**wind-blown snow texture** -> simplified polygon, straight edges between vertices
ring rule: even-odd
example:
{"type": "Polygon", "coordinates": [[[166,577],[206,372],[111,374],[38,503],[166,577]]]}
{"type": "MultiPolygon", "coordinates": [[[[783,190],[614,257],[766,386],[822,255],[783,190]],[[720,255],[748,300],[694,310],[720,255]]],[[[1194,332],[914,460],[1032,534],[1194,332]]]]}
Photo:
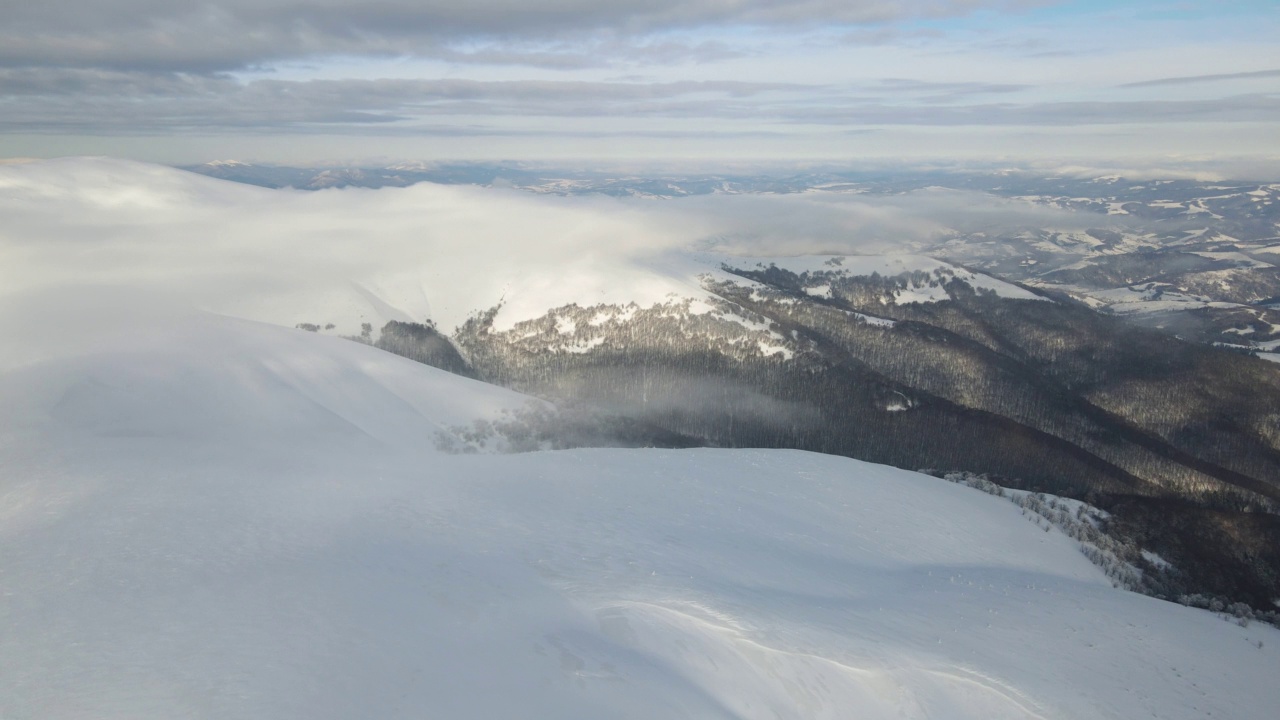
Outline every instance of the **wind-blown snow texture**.
{"type": "MultiPolygon", "coordinates": [[[[999,498],[914,473],[833,457],[782,450],[589,450],[517,455],[444,455],[435,450],[435,433],[529,403],[525,397],[336,338],[163,306],[106,276],[92,289],[46,283],[8,289],[0,314],[0,560],[0,718],[579,718],[1270,718],[1280,703],[1280,633],[1266,626],[1239,627],[1200,611],[1116,590],[1058,532],[1044,532],[999,498]]],[[[7,256],[19,263],[36,251],[10,243],[7,256]]]]}

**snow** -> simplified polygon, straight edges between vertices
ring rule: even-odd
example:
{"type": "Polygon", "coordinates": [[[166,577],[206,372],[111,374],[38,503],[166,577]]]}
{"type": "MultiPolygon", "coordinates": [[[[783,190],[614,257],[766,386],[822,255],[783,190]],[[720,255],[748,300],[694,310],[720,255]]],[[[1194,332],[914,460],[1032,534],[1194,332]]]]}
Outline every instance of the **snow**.
{"type": "Polygon", "coordinates": [[[1274,267],[1274,265],[1267,263],[1255,260],[1239,252],[1220,252],[1194,251],[1192,254],[1211,259],[1223,261],[1228,261],[1236,263],[1238,267],[1256,269],[1274,267]]]}
{"type": "Polygon", "coordinates": [[[555,329],[556,333],[564,335],[573,335],[577,330],[576,322],[566,317],[560,316],[555,317],[555,329]]]}
{"type": "MultiPolygon", "coordinates": [[[[252,211],[261,194],[193,180],[168,194],[98,193],[102,173],[134,172],[113,164],[36,164],[94,185],[89,200],[55,183],[26,184],[0,172],[0,207],[14,220],[1,230],[0,367],[0,717],[9,719],[229,717],[242,718],[983,718],[1270,718],[1280,701],[1280,632],[1266,625],[1239,627],[1206,612],[1116,590],[1065,535],[1029,524],[1008,501],[916,473],[810,452],[753,450],[581,450],[513,455],[444,453],[435,438],[480,421],[502,419],[533,400],[350,342],[244,318],[246,307],[286,307],[255,274],[274,237],[291,253],[306,213],[234,242],[245,214],[223,211],[185,220],[193,194],[252,211]],[[114,227],[125,215],[65,212],[86,202],[128,206],[141,218],[114,227]],[[253,306],[228,303],[245,295],[276,300],[253,306]]],[[[390,306],[408,311],[361,272],[302,281],[319,254],[338,252],[321,242],[275,279],[308,300],[348,290],[353,279],[390,306]]],[[[431,200],[426,194],[352,194],[375,204],[431,200]]],[[[436,286],[419,278],[416,292],[428,289],[433,312],[446,302],[436,286]]]]}
{"type": "Polygon", "coordinates": [[[886,405],[884,409],[889,412],[903,412],[909,410],[914,407],[915,403],[903,393],[894,391],[899,397],[892,400],[886,405]]]}
{"type": "Polygon", "coordinates": [[[1224,217],[1205,207],[1203,200],[1198,200],[1193,203],[1189,204],[1187,208],[1184,212],[1185,215],[1208,214],[1211,218],[1219,220],[1224,217]]]}
{"type": "Polygon", "coordinates": [[[117,315],[121,307],[108,305],[110,313],[90,307],[79,308],[77,321],[46,312],[37,326],[28,319],[0,324],[13,345],[47,350],[37,362],[24,362],[17,350],[0,354],[0,394],[5,400],[0,429],[19,434],[43,434],[51,428],[75,438],[142,439],[188,443],[257,446],[271,439],[319,444],[350,441],[365,449],[431,442],[437,433],[527,406],[533,399],[495,386],[441,373],[421,373],[419,364],[351,341],[209,314],[145,316],[146,326],[124,324],[117,315]],[[56,326],[82,338],[69,349],[41,339],[41,326],[56,326]],[[104,336],[85,336],[76,321],[104,328],[104,336]]]}
{"type": "Polygon", "coordinates": [[[1267,717],[1280,697],[1274,683],[1280,634],[1262,625],[1240,628],[1203,612],[1116,590],[1059,533],[1039,530],[1004,500],[915,473],[834,457],[791,451],[713,450],[591,450],[479,456],[440,455],[420,435],[469,415],[465,408],[503,405],[520,397],[353,343],[204,314],[155,334],[129,356],[79,352],[5,373],[0,439],[4,594],[0,596],[0,717],[453,717],[1132,718],[1267,717]]]}
{"type": "Polygon", "coordinates": [[[919,285],[912,285],[905,289],[896,291],[893,297],[895,304],[924,303],[932,303],[947,300],[949,296],[944,288],[939,286],[919,285]]]}
{"type": "Polygon", "coordinates": [[[1244,308],[1249,306],[1234,303],[1211,301],[1201,296],[1161,290],[1154,282],[1143,285],[1097,290],[1078,286],[1064,285],[1055,286],[1074,294],[1095,309],[1105,307],[1108,312],[1119,315],[1154,314],[1204,308],[1217,308],[1221,309],[1244,308]]]}
{"type": "Polygon", "coordinates": [[[630,320],[640,308],[634,304],[629,304],[620,308],[612,306],[606,306],[597,310],[597,312],[587,321],[587,325],[593,327],[600,327],[611,321],[619,323],[624,323],[630,320]]]}
{"type": "Polygon", "coordinates": [[[782,345],[776,345],[763,341],[759,341],[758,346],[762,355],[767,356],[776,354],[781,355],[784,360],[791,360],[794,356],[794,351],[782,345]]]}
{"type": "Polygon", "coordinates": [[[897,322],[893,320],[851,311],[844,311],[849,315],[854,317],[870,326],[886,328],[892,328],[896,326],[897,322]]]}
{"type": "MultiPolygon", "coordinates": [[[[889,277],[915,272],[929,273],[933,279],[955,277],[966,282],[975,288],[990,291],[1004,298],[1046,301],[1044,298],[1017,286],[984,274],[976,273],[929,257],[912,255],[819,255],[788,257],[760,257],[756,256],[714,257],[703,255],[699,257],[705,262],[715,262],[731,268],[747,270],[763,269],[773,265],[797,274],[810,273],[833,273],[842,277],[868,276],[874,273],[889,277]]],[[[934,302],[949,299],[944,288],[925,286],[912,287],[898,293],[895,300],[900,303],[919,302],[934,302]]],[[[809,295],[821,295],[823,291],[830,292],[830,284],[806,289],[809,295]]]]}

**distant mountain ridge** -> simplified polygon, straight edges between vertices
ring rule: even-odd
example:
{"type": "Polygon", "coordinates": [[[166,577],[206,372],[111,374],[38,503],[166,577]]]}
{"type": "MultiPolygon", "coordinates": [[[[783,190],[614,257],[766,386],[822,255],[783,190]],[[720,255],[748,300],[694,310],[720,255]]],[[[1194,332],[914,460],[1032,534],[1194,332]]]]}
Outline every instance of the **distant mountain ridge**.
{"type": "Polygon", "coordinates": [[[1101,311],[1124,315],[1134,322],[1202,342],[1219,343],[1266,354],[1280,349],[1280,247],[1280,183],[1162,180],[1131,181],[1119,176],[1088,178],[1045,177],[1023,172],[914,172],[833,171],[785,174],[670,174],[652,177],[550,169],[511,164],[451,163],[405,163],[379,168],[301,168],[217,162],[186,168],[210,176],[274,188],[401,187],[421,182],[512,187],[534,192],[567,195],[603,195],[665,199],[722,194],[817,192],[887,198],[931,188],[977,191],[1014,202],[1072,212],[1086,226],[1080,229],[1022,226],[956,230],[931,243],[919,243],[903,248],[1077,299],[1101,311]]]}

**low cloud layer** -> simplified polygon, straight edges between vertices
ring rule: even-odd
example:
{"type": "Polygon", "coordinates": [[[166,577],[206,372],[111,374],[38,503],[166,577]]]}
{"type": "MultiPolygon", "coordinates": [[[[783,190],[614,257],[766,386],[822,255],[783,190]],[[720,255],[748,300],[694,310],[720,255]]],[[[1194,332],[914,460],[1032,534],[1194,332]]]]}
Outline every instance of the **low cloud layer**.
{"type": "Polygon", "coordinates": [[[688,276],[662,271],[694,250],[756,255],[901,252],[950,232],[996,226],[1067,226],[1084,222],[1073,213],[1029,206],[975,193],[928,191],[884,198],[827,194],[717,196],[658,202],[600,197],[537,196],[519,191],[423,184],[404,189],[303,191],[269,190],[222,181],[161,167],[105,160],[72,159],[0,167],[0,256],[0,303],[6,315],[20,316],[33,306],[62,305],[69,316],[103,292],[161,308],[201,309],[285,325],[338,322],[341,332],[358,333],[360,322],[433,319],[446,330],[501,301],[532,318],[561,303],[659,301],[669,292],[687,292],[688,276]]]}
{"type": "Polygon", "coordinates": [[[1109,226],[1118,222],[1115,218],[1071,212],[970,191],[933,188],[902,194],[877,196],[812,193],[793,195],[715,195],[694,197],[671,203],[663,212],[695,222],[698,218],[714,218],[714,234],[700,242],[704,248],[736,255],[787,256],[814,254],[890,254],[919,251],[952,234],[1050,227],[1062,230],[1079,230],[1109,226]]]}

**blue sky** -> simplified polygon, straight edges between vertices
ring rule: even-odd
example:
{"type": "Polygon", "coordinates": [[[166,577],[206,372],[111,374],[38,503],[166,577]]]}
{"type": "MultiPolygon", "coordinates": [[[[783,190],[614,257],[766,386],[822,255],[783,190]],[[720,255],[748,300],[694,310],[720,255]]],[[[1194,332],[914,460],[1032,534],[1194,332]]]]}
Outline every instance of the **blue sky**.
{"type": "Polygon", "coordinates": [[[1035,0],[802,0],[785,4],[758,0],[567,0],[537,4],[503,0],[379,0],[220,0],[194,7],[152,0],[55,0],[39,5],[0,0],[0,156],[109,154],[174,163],[229,158],[286,163],[367,162],[431,159],[766,161],[950,160],[1017,163],[1088,162],[1200,163],[1242,159],[1270,162],[1280,156],[1280,16],[1275,0],[1222,3],[1177,0],[1042,2],[1035,0]]]}

